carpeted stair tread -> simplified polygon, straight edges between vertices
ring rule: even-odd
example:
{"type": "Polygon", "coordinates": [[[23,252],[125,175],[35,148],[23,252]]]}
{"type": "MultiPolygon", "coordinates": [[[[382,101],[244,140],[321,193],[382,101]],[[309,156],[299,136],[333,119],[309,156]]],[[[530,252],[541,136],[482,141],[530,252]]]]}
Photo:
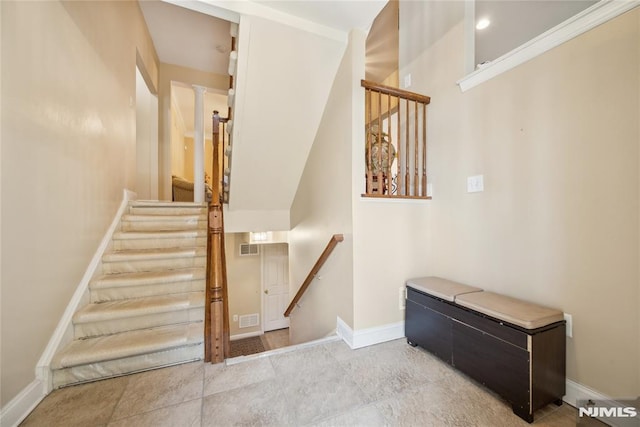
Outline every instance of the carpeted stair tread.
{"type": "Polygon", "coordinates": [[[113,238],[117,240],[152,239],[177,239],[184,238],[207,237],[207,232],[205,227],[204,229],[186,230],[150,231],[139,231],[115,232],[113,238]]]}
{"type": "Polygon", "coordinates": [[[160,214],[126,214],[122,216],[122,221],[136,222],[155,221],[185,222],[191,222],[206,221],[208,216],[204,213],[200,213],[198,214],[176,214],[172,215],[160,214]]]}
{"type": "Polygon", "coordinates": [[[74,340],[55,356],[51,365],[52,370],[107,361],[158,352],[189,345],[197,345],[203,341],[203,322],[198,322],[132,331],[80,340],[74,340]]]}
{"type": "Polygon", "coordinates": [[[104,321],[142,316],[159,313],[164,313],[200,307],[204,307],[204,291],[179,294],[162,295],[143,298],[137,298],[103,302],[89,304],[75,313],[73,319],[74,324],[104,321]]]}
{"type": "Polygon", "coordinates": [[[189,202],[156,202],[152,203],[146,202],[135,202],[129,205],[129,214],[142,215],[165,215],[188,214],[197,214],[195,215],[207,214],[208,210],[208,206],[204,204],[189,202]]]}
{"type": "Polygon", "coordinates": [[[200,280],[206,278],[206,271],[202,268],[185,268],[183,269],[145,272],[123,273],[116,273],[103,275],[91,282],[90,289],[94,290],[101,289],[119,287],[139,286],[159,284],[170,282],[175,282],[195,280],[200,280]]]}
{"type": "Polygon", "coordinates": [[[130,207],[146,207],[153,208],[157,207],[180,208],[185,208],[183,207],[192,208],[207,208],[207,203],[185,202],[164,201],[150,200],[138,200],[130,202],[130,207]]]}
{"type": "Polygon", "coordinates": [[[176,258],[184,258],[202,256],[206,255],[206,247],[186,247],[184,248],[165,248],[120,250],[105,254],[103,257],[103,262],[116,262],[129,261],[152,260],[176,258]]]}

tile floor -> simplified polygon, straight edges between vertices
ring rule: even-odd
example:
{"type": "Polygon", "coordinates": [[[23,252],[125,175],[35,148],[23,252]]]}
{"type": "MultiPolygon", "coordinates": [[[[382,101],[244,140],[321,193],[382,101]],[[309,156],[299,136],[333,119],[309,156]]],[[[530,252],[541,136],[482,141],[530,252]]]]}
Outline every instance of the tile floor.
{"type": "MultiPolygon", "coordinates": [[[[125,427],[268,425],[277,426],[471,426],[512,427],[529,425],[511,413],[510,406],[483,388],[421,349],[409,347],[404,339],[352,351],[342,340],[282,353],[252,357],[244,363],[211,365],[197,362],[57,390],[52,393],[28,416],[21,426],[94,426],[125,427]]],[[[565,403],[561,408],[551,405],[537,412],[534,426],[576,426],[576,410],[565,403]]]]}

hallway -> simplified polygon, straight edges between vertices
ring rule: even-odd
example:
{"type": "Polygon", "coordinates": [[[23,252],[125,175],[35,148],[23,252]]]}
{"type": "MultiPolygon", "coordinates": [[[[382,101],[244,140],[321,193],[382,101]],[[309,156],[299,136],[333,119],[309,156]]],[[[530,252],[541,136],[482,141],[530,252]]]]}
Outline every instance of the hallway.
{"type": "MultiPolygon", "coordinates": [[[[335,341],[287,352],[279,352],[268,357],[254,357],[243,363],[211,365],[198,362],[57,390],[47,397],[24,422],[21,426],[118,426],[228,426],[232,425],[317,426],[380,426],[384,425],[431,426],[528,426],[512,412],[510,406],[483,388],[421,349],[411,347],[402,339],[352,351],[343,341],[335,341]]],[[[577,411],[565,403],[561,408],[551,405],[537,412],[535,426],[575,426],[577,411]]]]}

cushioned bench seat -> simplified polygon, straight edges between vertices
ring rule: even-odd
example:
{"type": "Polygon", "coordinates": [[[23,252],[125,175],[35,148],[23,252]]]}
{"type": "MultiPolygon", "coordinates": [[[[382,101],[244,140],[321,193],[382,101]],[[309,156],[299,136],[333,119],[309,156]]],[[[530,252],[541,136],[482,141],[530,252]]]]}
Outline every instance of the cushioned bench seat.
{"type": "Polygon", "coordinates": [[[562,311],[516,299],[437,277],[424,277],[408,280],[405,316],[405,333],[408,343],[414,346],[419,345],[455,368],[488,387],[511,403],[513,412],[528,422],[532,422],[534,411],[552,402],[560,405],[565,391],[566,351],[565,324],[562,311]]]}
{"type": "Polygon", "coordinates": [[[483,291],[481,288],[474,287],[437,277],[424,277],[411,279],[406,282],[407,286],[422,292],[450,302],[454,302],[456,298],[460,295],[483,291]]]}
{"type": "Polygon", "coordinates": [[[456,296],[455,303],[459,305],[476,311],[517,326],[530,330],[540,328],[564,320],[564,316],[562,311],[542,306],[514,298],[490,292],[485,291],[483,292],[467,293],[456,296]]]}

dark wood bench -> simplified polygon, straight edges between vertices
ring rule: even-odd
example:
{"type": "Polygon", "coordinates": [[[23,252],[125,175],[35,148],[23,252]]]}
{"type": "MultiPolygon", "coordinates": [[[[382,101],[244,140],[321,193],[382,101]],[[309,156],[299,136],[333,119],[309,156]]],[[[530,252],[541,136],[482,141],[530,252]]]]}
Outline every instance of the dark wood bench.
{"type": "Polygon", "coordinates": [[[426,277],[407,281],[405,333],[409,344],[422,347],[457,369],[496,392],[511,404],[514,413],[529,423],[533,422],[534,411],[551,403],[561,405],[565,390],[566,352],[565,323],[562,311],[549,308],[435,277],[426,277]]]}

